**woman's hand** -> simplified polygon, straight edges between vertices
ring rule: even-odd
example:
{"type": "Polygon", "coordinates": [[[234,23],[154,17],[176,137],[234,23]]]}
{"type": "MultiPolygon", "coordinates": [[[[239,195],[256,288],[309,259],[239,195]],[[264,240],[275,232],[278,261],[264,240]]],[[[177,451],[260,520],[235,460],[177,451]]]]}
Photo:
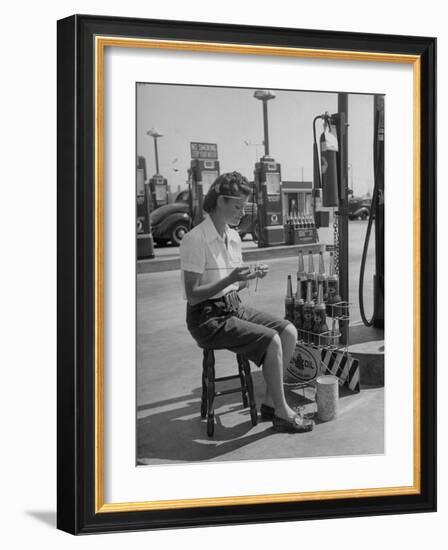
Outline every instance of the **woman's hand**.
{"type": "Polygon", "coordinates": [[[237,268],[232,271],[229,276],[229,283],[238,282],[243,282],[254,279],[259,278],[263,278],[267,275],[269,268],[266,264],[259,264],[250,267],[246,266],[237,268]]]}
{"type": "Polygon", "coordinates": [[[243,267],[239,267],[235,268],[228,276],[227,279],[230,285],[231,284],[238,282],[243,282],[253,278],[252,273],[249,267],[245,266],[241,266],[243,267]]]}
{"type": "Polygon", "coordinates": [[[247,279],[263,278],[267,275],[269,268],[266,264],[257,264],[254,266],[252,266],[251,272],[249,277],[247,279]]]}
{"type": "Polygon", "coordinates": [[[264,278],[267,274],[269,270],[269,266],[265,264],[259,264],[258,263],[256,273],[257,271],[257,276],[260,278],[264,278]]]}

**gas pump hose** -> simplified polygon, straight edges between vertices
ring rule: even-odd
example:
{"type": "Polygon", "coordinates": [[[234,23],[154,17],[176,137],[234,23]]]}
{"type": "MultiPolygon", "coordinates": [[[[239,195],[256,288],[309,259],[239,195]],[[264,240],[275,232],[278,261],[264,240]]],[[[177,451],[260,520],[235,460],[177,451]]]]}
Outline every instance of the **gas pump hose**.
{"type": "Polygon", "coordinates": [[[377,114],[375,115],[374,142],[374,160],[375,164],[374,169],[374,189],[370,209],[370,213],[364,243],[360,268],[359,285],[358,295],[359,299],[360,312],[362,320],[365,326],[371,327],[375,321],[377,314],[377,304],[374,298],[374,311],[370,320],[367,319],[364,307],[364,299],[363,294],[365,269],[369,244],[372,225],[376,210],[378,199],[378,184],[379,180],[378,173],[380,165],[379,160],[379,155],[377,155],[378,139],[378,132],[379,118],[377,114]]]}
{"type": "Polygon", "coordinates": [[[361,261],[359,281],[359,300],[360,312],[363,323],[368,327],[372,326],[376,317],[376,300],[374,300],[374,309],[371,320],[368,320],[365,313],[363,292],[364,284],[364,279],[366,262],[369,245],[371,230],[372,227],[377,200],[377,186],[375,185],[374,191],[371,203],[370,212],[366,233],[361,261]]]}

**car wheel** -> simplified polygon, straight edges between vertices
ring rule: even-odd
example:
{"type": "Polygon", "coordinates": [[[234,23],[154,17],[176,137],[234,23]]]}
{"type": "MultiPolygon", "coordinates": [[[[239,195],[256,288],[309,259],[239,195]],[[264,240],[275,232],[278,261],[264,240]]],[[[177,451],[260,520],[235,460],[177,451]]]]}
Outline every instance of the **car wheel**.
{"type": "Polygon", "coordinates": [[[182,240],[185,235],[189,230],[189,229],[188,225],[184,222],[183,221],[179,221],[174,224],[171,230],[171,241],[172,241],[174,245],[179,246],[182,240]]]}
{"type": "Polygon", "coordinates": [[[363,212],[361,215],[361,220],[366,220],[368,216],[367,212],[363,212]]]}

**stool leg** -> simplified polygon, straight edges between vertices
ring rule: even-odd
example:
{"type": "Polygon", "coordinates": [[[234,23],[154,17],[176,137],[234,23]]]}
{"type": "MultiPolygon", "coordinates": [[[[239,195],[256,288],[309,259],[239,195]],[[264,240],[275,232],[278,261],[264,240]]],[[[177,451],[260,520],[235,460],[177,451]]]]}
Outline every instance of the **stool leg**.
{"type": "Polygon", "coordinates": [[[214,433],[214,409],[215,387],[215,360],[213,351],[209,351],[207,361],[207,436],[212,437],[214,433]]]}
{"type": "Polygon", "coordinates": [[[245,358],[243,358],[242,362],[246,381],[246,385],[249,399],[250,413],[252,424],[253,426],[257,425],[258,421],[258,417],[255,399],[254,394],[253,382],[252,380],[250,366],[249,361],[245,358]]]}
{"type": "Polygon", "coordinates": [[[203,354],[202,369],[202,385],[201,406],[200,410],[202,418],[206,418],[207,414],[207,372],[208,352],[204,350],[203,354]]]}
{"type": "Polygon", "coordinates": [[[238,372],[239,372],[241,387],[242,398],[243,408],[247,408],[248,406],[247,391],[247,386],[245,374],[244,369],[244,360],[242,356],[238,354],[237,353],[238,372]]]}

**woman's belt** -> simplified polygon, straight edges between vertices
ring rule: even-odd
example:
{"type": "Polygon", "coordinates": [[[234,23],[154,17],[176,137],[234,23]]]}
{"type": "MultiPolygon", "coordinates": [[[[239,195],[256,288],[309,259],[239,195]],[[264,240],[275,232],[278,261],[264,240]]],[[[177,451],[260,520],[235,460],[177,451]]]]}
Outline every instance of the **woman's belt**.
{"type": "Polygon", "coordinates": [[[238,294],[234,289],[226,294],[219,298],[214,299],[210,299],[200,303],[198,306],[206,305],[207,303],[216,304],[220,304],[225,305],[226,310],[230,312],[234,312],[238,311],[241,301],[238,294]]]}

